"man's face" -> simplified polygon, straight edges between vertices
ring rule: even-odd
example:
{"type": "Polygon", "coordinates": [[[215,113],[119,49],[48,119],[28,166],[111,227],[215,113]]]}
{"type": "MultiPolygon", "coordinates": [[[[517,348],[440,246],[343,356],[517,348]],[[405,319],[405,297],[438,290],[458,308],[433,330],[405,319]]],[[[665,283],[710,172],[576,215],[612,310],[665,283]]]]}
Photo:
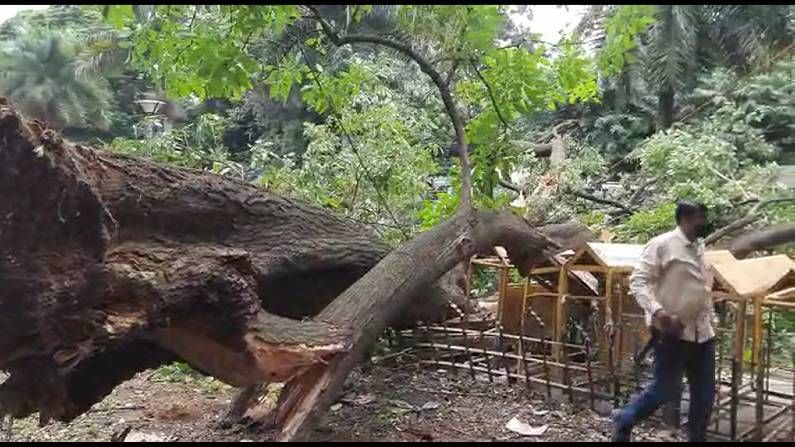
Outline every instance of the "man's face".
{"type": "Polygon", "coordinates": [[[695,214],[684,218],[682,222],[682,226],[683,230],[688,236],[695,237],[702,237],[706,236],[707,219],[705,213],[697,213],[695,214]]]}

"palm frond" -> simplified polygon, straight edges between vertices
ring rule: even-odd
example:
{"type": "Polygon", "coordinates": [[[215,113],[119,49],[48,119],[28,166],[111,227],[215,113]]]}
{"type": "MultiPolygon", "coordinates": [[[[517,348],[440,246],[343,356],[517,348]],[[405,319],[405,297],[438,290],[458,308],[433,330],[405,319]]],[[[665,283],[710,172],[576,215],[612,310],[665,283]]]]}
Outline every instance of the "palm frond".
{"type": "Polygon", "coordinates": [[[6,63],[0,79],[0,93],[12,98],[26,115],[46,121],[55,126],[106,126],[105,122],[90,122],[89,116],[101,116],[109,109],[111,94],[107,82],[100,76],[78,76],[75,69],[78,50],[76,42],[57,32],[41,36],[24,36],[5,54],[6,63]]]}
{"type": "Polygon", "coordinates": [[[696,63],[696,32],[698,20],[698,8],[690,5],[660,5],[658,21],[652,26],[650,42],[646,49],[645,68],[649,82],[662,88],[666,87],[676,90],[682,88],[695,75],[694,70],[696,63]]]}
{"type": "Polygon", "coordinates": [[[129,46],[126,42],[129,37],[129,32],[105,29],[86,37],[81,43],[82,48],[76,60],[75,69],[78,76],[83,76],[101,74],[107,75],[114,74],[119,71],[129,56],[129,46]]]}
{"type": "Polygon", "coordinates": [[[795,9],[792,5],[781,4],[777,5],[712,5],[710,17],[710,37],[721,52],[721,56],[734,65],[743,68],[751,66],[758,62],[760,57],[766,55],[771,47],[782,47],[792,43],[795,24],[795,9]]]}

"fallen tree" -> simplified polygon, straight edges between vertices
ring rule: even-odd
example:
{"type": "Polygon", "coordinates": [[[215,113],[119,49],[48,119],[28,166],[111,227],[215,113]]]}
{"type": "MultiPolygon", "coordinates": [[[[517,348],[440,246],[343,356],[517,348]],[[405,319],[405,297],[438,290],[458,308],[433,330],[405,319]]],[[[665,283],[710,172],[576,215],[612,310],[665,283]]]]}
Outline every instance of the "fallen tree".
{"type": "Polygon", "coordinates": [[[0,388],[0,412],[21,418],[38,411],[41,423],[72,420],[137,372],[177,359],[236,387],[271,382],[289,382],[276,418],[285,425],[284,440],[303,433],[323,410],[366,349],[389,323],[400,320],[415,298],[446,301],[451,297],[449,282],[438,280],[464,259],[502,244],[516,265],[530,265],[551,242],[511,213],[478,211],[465,207],[447,222],[390,252],[388,247],[360,225],[323,210],[264,192],[247,184],[204,173],[173,169],[68,143],[40,122],[25,123],[4,100],[0,106],[0,283],[0,368],[11,374],[0,388]]]}
{"type": "Polygon", "coordinates": [[[73,419],[136,372],[177,358],[232,385],[249,387],[275,381],[287,383],[270,418],[281,430],[280,440],[303,439],[336,396],[349,373],[388,324],[395,324],[420,302],[446,304],[455,279],[439,280],[458,264],[499,244],[505,248],[512,263],[524,273],[557,245],[514,213],[476,210],[472,205],[472,178],[463,116],[457,109],[448,80],[409,44],[376,35],[340,34],[310,5],[303,9],[334,45],[376,45],[396,50],[416,63],[435,85],[452,124],[460,166],[461,205],[453,217],[391,251],[361,226],[325,211],[210,174],[167,168],[66,143],[40,123],[24,124],[12,108],[0,104],[0,216],[5,219],[0,236],[3,251],[0,257],[0,326],[6,336],[0,343],[0,367],[12,374],[0,387],[0,411],[19,418],[38,411],[41,421],[73,419]]]}

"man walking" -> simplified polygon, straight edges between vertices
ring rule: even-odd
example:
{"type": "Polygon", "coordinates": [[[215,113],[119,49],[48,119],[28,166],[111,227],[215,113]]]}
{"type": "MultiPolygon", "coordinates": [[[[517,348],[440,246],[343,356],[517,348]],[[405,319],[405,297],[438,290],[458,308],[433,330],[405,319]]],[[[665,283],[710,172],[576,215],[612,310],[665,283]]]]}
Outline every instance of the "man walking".
{"type": "Polygon", "coordinates": [[[714,332],[712,327],[713,307],[708,293],[712,280],[704,262],[703,247],[698,238],[703,235],[706,224],[706,206],[681,200],[677,205],[675,214],[677,229],[654,238],[645,246],[639,264],[630,277],[630,288],[645,315],[647,325],[651,327],[654,344],[654,379],[628,406],[613,413],[613,441],[628,442],[634,425],[650,415],[663,404],[679,396],[683,373],[687,377],[690,394],[690,404],[688,414],[688,437],[691,442],[705,441],[707,426],[713,403],[715,383],[715,361],[714,332]]]}

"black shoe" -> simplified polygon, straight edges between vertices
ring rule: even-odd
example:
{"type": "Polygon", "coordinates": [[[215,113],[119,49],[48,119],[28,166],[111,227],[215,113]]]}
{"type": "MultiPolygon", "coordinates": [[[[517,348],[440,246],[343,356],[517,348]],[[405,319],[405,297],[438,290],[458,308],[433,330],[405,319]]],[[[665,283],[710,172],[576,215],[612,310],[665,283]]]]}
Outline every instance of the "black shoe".
{"type": "Polygon", "coordinates": [[[630,442],[631,434],[631,428],[622,427],[618,421],[618,410],[614,410],[611,415],[612,425],[612,431],[611,442],[630,442]]]}

